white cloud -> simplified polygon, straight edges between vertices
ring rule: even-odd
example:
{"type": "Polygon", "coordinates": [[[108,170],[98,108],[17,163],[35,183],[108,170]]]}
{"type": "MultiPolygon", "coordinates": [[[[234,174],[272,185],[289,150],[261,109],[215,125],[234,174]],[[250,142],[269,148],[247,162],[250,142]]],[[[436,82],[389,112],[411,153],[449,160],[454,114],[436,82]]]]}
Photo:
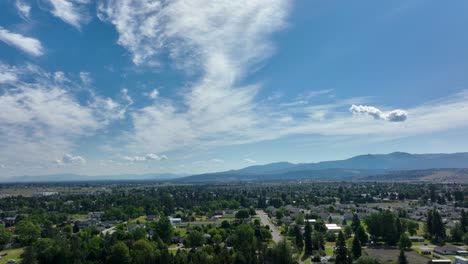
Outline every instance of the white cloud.
{"type": "Polygon", "coordinates": [[[157,155],[153,153],[149,153],[143,156],[124,156],[123,159],[127,161],[133,162],[138,161],[144,161],[155,160],[159,161],[163,160],[167,160],[169,158],[165,155],[157,155]]]}
{"type": "Polygon", "coordinates": [[[69,24],[78,29],[80,29],[82,24],[89,22],[90,18],[88,13],[87,13],[85,5],[89,3],[89,1],[85,1],[55,0],[48,0],[52,6],[51,13],[55,16],[59,18],[66,23],[69,24]]]}
{"type": "Polygon", "coordinates": [[[400,109],[394,110],[387,112],[383,112],[379,109],[375,107],[371,106],[359,105],[353,105],[350,107],[350,111],[354,114],[366,114],[371,116],[375,119],[380,120],[384,120],[392,122],[402,122],[406,120],[409,114],[405,111],[400,109]]]}
{"type": "Polygon", "coordinates": [[[224,163],[224,160],[220,159],[218,159],[214,158],[216,159],[211,159],[210,162],[213,163],[224,163]]]}
{"type": "Polygon", "coordinates": [[[257,68],[264,59],[271,55],[274,49],[269,40],[271,34],[285,26],[285,18],[289,9],[289,3],[285,0],[274,1],[260,0],[228,1],[171,1],[167,2],[144,0],[112,0],[99,2],[99,18],[114,24],[119,34],[118,43],[129,50],[136,65],[159,65],[157,54],[167,51],[175,67],[197,73],[197,78],[182,97],[182,104],[172,100],[168,100],[137,110],[131,114],[133,121],[133,135],[128,138],[129,146],[132,150],[147,151],[155,148],[165,150],[193,144],[202,138],[209,139],[221,138],[229,134],[236,134],[252,127],[260,117],[255,108],[254,99],[260,86],[256,84],[240,85],[245,76],[257,68]]]}
{"type": "Polygon", "coordinates": [[[88,72],[80,72],[79,75],[81,80],[84,85],[88,86],[92,84],[93,80],[90,73],[88,72]]]}
{"type": "Polygon", "coordinates": [[[151,92],[143,94],[146,96],[151,99],[156,99],[158,97],[159,93],[160,92],[156,89],[153,89],[151,92]]]}
{"type": "Polygon", "coordinates": [[[62,158],[56,160],[56,163],[62,165],[82,165],[86,164],[86,160],[82,157],[77,155],[78,156],[74,156],[70,154],[64,154],[62,158]]]}
{"type": "Polygon", "coordinates": [[[72,153],[77,141],[82,137],[94,135],[98,131],[104,128],[113,120],[119,119],[125,112],[126,106],[109,98],[104,98],[93,94],[87,97],[85,102],[81,102],[73,91],[80,91],[79,86],[60,72],[52,73],[46,72],[35,66],[28,64],[21,66],[10,66],[0,62],[0,71],[4,73],[0,78],[2,85],[0,89],[0,157],[11,165],[17,161],[26,165],[17,168],[17,174],[39,165],[50,164],[50,161],[63,156],[63,153],[72,153]]]}
{"type": "Polygon", "coordinates": [[[28,21],[29,21],[30,17],[31,6],[27,3],[21,0],[16,0],[15,5],[16,8],[20,17],[25,20],[28,21]]]}
{"type": "Polygon", "coordinates": [[[252,164],[256,163],[258,161],[249,158],[245,158],[243,161],[247,163],[252,164]]]}
{"type": "Polygon", "coordinates": [[[7,167],[5,165],[0,163],[0,169],[5,169],[7,167]]]}
{"type": "Polygon", "coordinates": [[[43,55],[43,49],[42,45],[40,41],[36,39],[24,36],[20,34],[12,32],[0,26],[0,40],[9,45],[19,49],[27,53],[32,56],[39,56],[43,55]]]}

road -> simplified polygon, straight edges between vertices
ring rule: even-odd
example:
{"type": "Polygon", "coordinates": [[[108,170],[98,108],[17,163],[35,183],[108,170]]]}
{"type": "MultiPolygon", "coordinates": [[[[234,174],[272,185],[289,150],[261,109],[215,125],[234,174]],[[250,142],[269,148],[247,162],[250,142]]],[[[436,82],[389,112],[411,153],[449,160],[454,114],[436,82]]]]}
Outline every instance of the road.
{"type": "Polygon", "coordinates": [[[259,216],[261,221],[264,226],[268,225],[270,228],[272,236],[272,240],[276,243],[277,243],[284,239],[279,230],[270,220],[269,216],[264,212],[260,210],[256,210],[256,214],[259,216]]]}

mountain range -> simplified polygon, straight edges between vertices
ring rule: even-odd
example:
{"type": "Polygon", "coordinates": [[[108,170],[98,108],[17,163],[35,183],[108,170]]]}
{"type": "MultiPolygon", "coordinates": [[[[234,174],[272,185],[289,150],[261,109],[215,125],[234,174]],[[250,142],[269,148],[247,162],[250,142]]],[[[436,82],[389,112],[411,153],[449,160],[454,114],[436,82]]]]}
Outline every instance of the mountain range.
{"type": "Polygon", "coordinates": [[[201,174],[188,176],[179,174],[132,174],[97,176],[88,176],[72,174],[65,174],[34,176],[22,176],[0,179],[0,182],[68,182],[91,181],[129,181],[136,180],[174,182],[203,183],[207,182],[224,183],[243,181],[266,181],[289,180],[335,180],[368,181],[407,180],[415,181],[419,180],[453,182],[468,182],[468,152],[444,154],[413,154],[402,152],[395,152],[388,154],[370,154],[356,156],[348,159],[313,163],[301,163],[297,164],[286,162],[280,162],[263,165],[256,165],[236,170],[201,174]]]}
{"type": "Polygon", "coordinates": [[[237,181],[298,180],[358,180],[371,179],[375,180],[392,178],[393,174],[397,175],[400,180],[405,178],[405,174],[411,174],[411,178],[415,180],[415,175],[419,175],[420,178],[433,174],[434,170],[444,170],[445,179],[449,180],[451,172],[457,171],[457,179],[468,180],[468,170],[462,170],[468,168],[468,153],[436,154],[413,154],[402,152],[394,152],[389,154],[369,154],[356,156],[345,160],[327,161],[315,163],[305,163],[295,164],[287,162],[281,162],[262,165],[256,165],[237,170],[196,175],[176,179],[177,181],[194,182],[228,182],[237,181]],[[418,174],[413,172],[418,170],[418,174]]]}

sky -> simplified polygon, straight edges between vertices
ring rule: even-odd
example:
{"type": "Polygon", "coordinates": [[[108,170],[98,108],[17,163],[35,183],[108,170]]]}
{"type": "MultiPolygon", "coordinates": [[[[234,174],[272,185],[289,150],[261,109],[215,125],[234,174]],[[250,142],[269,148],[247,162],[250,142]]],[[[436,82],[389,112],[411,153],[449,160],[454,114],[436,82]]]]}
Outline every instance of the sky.
{"type": "Polygon", "coordinates": [[[442,1],[416,0],[387,1],[283,0],[175,0],[167,1],[145,0],[0,0],[0,177],[70,173],[89,175],[164,173],[191,174],[226,170],[281,161],[300,163],[349,158],[360,154],[402,151],[414,153],[442,153],[468,151],[468,15],[468,2],[464,0],[442,1]]]}

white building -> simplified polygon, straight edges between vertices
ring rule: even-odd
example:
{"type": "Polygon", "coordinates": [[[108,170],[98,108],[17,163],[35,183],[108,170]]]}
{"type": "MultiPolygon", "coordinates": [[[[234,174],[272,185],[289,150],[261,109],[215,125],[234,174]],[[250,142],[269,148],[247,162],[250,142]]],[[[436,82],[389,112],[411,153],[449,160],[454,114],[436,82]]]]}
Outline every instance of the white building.
{"type": "Polygon", "coordinates": [[[325,224],[325,225],[327,229],[327,231],[333,232],[337,232],[341,231],[342,228],[339,226],[335,224],[325,224]]]}
{"type": "Polygon", "coordinates": [[[180,223],[182,223],[182,219],[180,218],[175,218],[169,217],[169,219],[172,225],[182,224],[180,223]]]}
{"type": "Polygon", "coordinates": [[[468,259],[460,256],[455,256],[454,258],[454,262],[452,263],[457,264],[468,264],[468,259]]]}

